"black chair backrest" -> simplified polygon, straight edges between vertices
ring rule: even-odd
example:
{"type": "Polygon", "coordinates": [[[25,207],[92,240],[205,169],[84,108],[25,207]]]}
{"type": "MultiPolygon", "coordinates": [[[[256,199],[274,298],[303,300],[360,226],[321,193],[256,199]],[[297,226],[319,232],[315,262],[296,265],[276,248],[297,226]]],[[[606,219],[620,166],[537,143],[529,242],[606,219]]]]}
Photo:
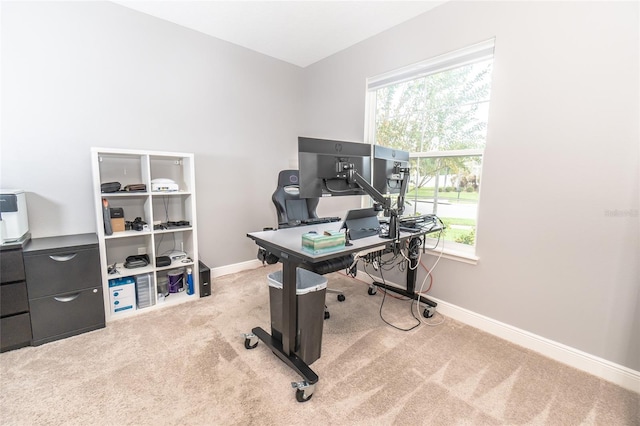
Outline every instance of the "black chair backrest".
{"type": "MultiPolygon", "coordinates": [[[[276,208],[278,218],[279,228],[285,228],[300,225],[300,221],[311,218],[317,218],[316,209],[319,203],[319,198],[313,198],[305,199],[299,197],[299,174],[298,170],[283,170],[279,173],[278,180],[278,185],[272,196],[272,200],[276,208]]],[[[300,267],[307,269],[322,275],[344,269],[349,268],[353,262],[353,256],[352,254],[311,264],[302,263],[300,267]]],[[[274,255],[273,259],[278,259],[274,255]]]]}
{"type": "Polygon", "coordinates": [[[316,208],[319,202],[318,198],[303,199],[299,195],[299,174],[298,170],[281,170],[278,176],[278,185],[272,196],[272,200],[276,208],[278,219],[279,227],[283,227],[294,226],[300,223],[299,221],[311,218],[317,218],[316,208]]]}

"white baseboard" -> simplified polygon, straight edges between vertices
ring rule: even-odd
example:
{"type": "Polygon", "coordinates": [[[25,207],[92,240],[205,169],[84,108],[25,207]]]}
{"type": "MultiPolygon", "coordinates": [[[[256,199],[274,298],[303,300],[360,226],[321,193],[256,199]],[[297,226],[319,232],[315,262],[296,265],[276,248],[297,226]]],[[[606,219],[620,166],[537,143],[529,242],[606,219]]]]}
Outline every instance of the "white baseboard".
{"type": "MultiPolygon", "coordinates": [[[[565,345],[476,313],[441,300],[429,296],[430,299],[438,303],[437,311],[443,315],[506,340],[583,371],[633,391],[640,393],[640,372],[631,369],[565,345]]],[[[258,259],[254,260],[212,269],[212,278],[256,268],[262,265],[258,259]]],[[[367,275],[362,275],[361,280],[371,283],[371,279],[367,275]]],[[[394,283],[388,283],[400,287],[402,287],[394,283]]]]}
{"type": "Polygon", "coordinates": [[[221,267],[211,268],[211,279],[225,275],[236,273],[257,268],[262,266],[262,262],[257,259],[252,260],[235,264],[223,266],[221,267]]]}

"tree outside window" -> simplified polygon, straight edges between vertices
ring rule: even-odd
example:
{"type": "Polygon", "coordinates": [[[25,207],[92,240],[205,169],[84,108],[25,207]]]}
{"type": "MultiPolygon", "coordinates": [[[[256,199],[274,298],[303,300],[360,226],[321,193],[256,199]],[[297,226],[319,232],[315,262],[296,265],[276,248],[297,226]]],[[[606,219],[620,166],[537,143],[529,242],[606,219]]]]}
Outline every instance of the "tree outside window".
{"type": "Polygon", "coordinates": [[[370,117],[369,124],[374,143],[410,152],[411,162],[411,175],[405,214],[436,214],[446,223],[445,240],[474,247],[482,167],[482,157],[486,143],[491,76],[493,61],[493,42],[481,45],[483,54],[478,54],[480,48],[476,46],[411,67],[414,71],[398,70],[395,82],[393,73],[369,82],[370,117]]]}

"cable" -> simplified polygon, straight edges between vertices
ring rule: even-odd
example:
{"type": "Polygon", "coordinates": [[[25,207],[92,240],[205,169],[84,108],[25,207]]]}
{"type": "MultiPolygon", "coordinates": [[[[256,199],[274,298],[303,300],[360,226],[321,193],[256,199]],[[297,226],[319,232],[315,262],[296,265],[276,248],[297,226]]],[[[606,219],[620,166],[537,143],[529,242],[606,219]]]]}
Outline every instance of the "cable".
{"type": "MultiPolygon", "coordinates": [[[[417,322],[414,326],[405,329],[392,324],[385,319],[382,313],[383,306],[386,298],[387,292],[383,292],[383,297],[381,302],[379,311],[379,315],[383,322],[392,327],[398,330],[407,332],[412,330],[416,328],[421,325],[421,319],[417,318],[413,310],[413,305],[414,304],[410,303],[410,311],[412,315],[417,322]]],[[[384,285],[386,285],[383,275],[381,270],[381,277],[384,285]]]]}
{"type": "MultiPolygon", "coordinates": [[[[431,282],[427,291],[429,291],[433,282],[433,278],[432,273],[442,257],[444,249],[444,239],[442,239],[442,244],[441,248],[440,253],[434,264],[431,269],[426,268],[420,261],[420,264],[426,269],[427,273],[422,283],[418,294],[423,294],[423,288],[426,281],[427,277],[431,277],[431,282]]],[[[442,324],[444,321],[444,315],[443,319],[440,323],[434,324],[425,322],[420,317],[420,321],[428,325],[434,326],[442,324]]],[[[419,313],[420,310],[420,300],[419,296],[416,300],[416,306],[419,313]]],[[[440,234],[443,232],[439,232],[438,241],[435,247],[440,243],[440,234]]]]}
{"type": "Polygon", "coordinates": [[[322,182],[324,183],[324,187],[326,188],[329,193],[334,193],[338,194],[343,193],[352,193],[353,191],[358,189],[359,188],[339,189],[331,189],[327,183],[327,179],[323,179],[322,182]]]}
{"type": "MultiPolygon", "coordinates": [[[[444,249],[444,240],[442,240],[441,250],[437,260],[430,270],[422,263],[421,258],[424,249],[420,251],[420,247],[426,240],[419,237],[415,237],[398,246],[395,246],[393,250],[380,250],[362,255],[359,253],[354,254],[354,259],[350,267],[346,271],[346,275],[356,279],[350,272],[362,258],[364,271],[369,277],[375,283],[376,279],[368,272],[367,267],[371,264],[377,272],[378,270],[383,285],[387,286],[384,276],[383,271],[397,267],[400,271],[404,271],[407,267],[411,270],[415,270],[421,265],[427,272],[418,292],[417,291],[416,306],[417,312],[420,312],[420,295],[426,293],[431,289],[433,282],[433,271],[442,257],[444,249]],[[391,258],[383,261],[382,254],[394,253],[391,258]],[[426,291],[423,291],[427,278],[430,278],[430,284],[426,291]],[[412,257],[418,255],[414,266],[411,265],[412,257]],[[407,254],[403,253],[406,248],[407,254]]],[[[445,322],[445,317],[436,312],[443,319],[437,323],[433,323],[425,321],[420,316],[416,316],[413,307],[413,302],[409,303],[411,314],[418,323],[408,328],[402,328],[392,324],[384,318],[382,310],[386,299],[387,294],[391,297],[400,300],[413,300],[413,298],[396,296],[387,291],[386,287],[377,287],[384,292],[380,306],[379,313],[381,320],[391,327],[401,331],[409,331],[414,329],[424,323],[429,326],[438,326],[445,322]]],[[[431,250],[435,249],[440,243],[442,231],[440,230],[436,244],[431,250]]],[[[369,284],[361,280],[357,280],[371,286],[375,284],[369,284]]],[[[442,221],[436,217],[438,221],[442,224],[442,221]]]]}

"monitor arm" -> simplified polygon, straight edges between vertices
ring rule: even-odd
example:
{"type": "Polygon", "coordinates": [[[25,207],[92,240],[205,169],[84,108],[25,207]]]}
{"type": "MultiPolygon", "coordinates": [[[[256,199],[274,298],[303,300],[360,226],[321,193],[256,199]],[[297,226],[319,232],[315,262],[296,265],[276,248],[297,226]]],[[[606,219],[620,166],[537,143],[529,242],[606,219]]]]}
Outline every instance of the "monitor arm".
{"type": "Polygon", "coordinates": [[[408,183],[410,168],[397,165],[394,169],[394,173],[402,173],[402,178],[400,190],[397,200],[397,205],[398,215],[402,215],[404,211],[404,205],[406,192],[408,188],[408,183]]]}
{"type": "MultiPolygon", "coordinates": [[[[399,236],[398,217],[404,211],[404,195],[406,191],[408,179],[408,175],[405,171],[401,185],[401,192],[398,198],[398,207],[395,209],[391,207],[391,198],[385,196],[378,191],[363,177],[356,171],[354,165],[346,162],[340,162],[338,172],[346,172],[346,178],[348,183],[357,185],[365,191],[379,206],[376,210],[384,210],[385,216],[389,216],[389,238],[396,240],[399,236]]],[[[404,172],[404,169],[399,170],[404,172]]]]}

